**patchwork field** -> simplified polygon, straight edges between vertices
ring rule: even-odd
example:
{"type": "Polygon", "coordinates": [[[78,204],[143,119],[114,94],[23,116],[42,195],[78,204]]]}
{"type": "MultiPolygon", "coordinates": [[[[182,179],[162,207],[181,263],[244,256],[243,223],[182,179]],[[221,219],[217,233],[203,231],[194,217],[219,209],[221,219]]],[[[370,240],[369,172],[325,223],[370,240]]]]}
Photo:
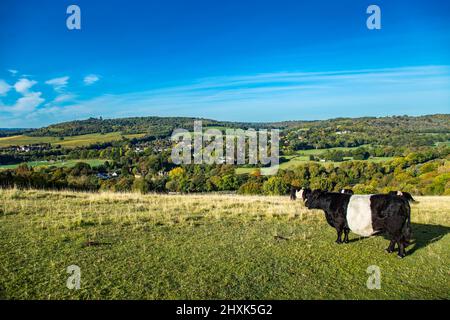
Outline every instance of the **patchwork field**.
{"type": "MultiPolygon", "coordinates": [[[[89,164],[92,168],[93,167],[99,166],[103,164],[108,160],[98,159],[71,159],[73,160],[61,161],[52,162],[50,161],[34,161],[25,163],[29,166],[34,167],[45,167],[49,166],[62,167],[72,167],[76,165],[77,163],[81,162],[89,164]]],[[[0,170],[5,169],[13,169],[17,168],[20,164],[13,164],[11,165],[0,165],[0,170]]]]}
{"type": "MultiPolygon", "coordinates": [[[[300,165],[310,162],[309,156],[282,156],[286,161],[279,164],[279,169],[286,170],[290,169],[291,170],[300,165]]],[[[388,161],[393,159],[393,157],[373,157],[366,160],[355,160],[360,161],[379,162],[388,161]]],[[[252,168],[240,167],[235,170],[236,174],[248,174],[253,172],[258,169],[252,168]]],[[[335,166],[339,166],[341,164],[345,161],[349,160],[353,160],[352,157],[346,157],[343,162],[325,161],[327,162],[316,162],[322,164],[331,164],[335,166]]]]}
{"type": "MultiPolygon", "coordinates": [[[[358,147],[333,147],[335,148],[321,149],[315,149],[301,150],[297,151],[294,155],[282,156],[280,162],[279,168],[285,170],[290,169],[294,169],[296,166],[310,162],[310,156],[319,156],[323,154],[328,151],[347,151],[357,149],[358,147]]],[[[359,161],[379,162],[388,161],[393,159],[393,157],[372,157],[366,160],[361,160],[359,161]]],[[[257,169],[253,168],[249,168],[241,167],[236,169],[236,174],[246,174],[254,172],[257,169]]],[[[327,161],[325,162],[317,162],[323,164],[331,164],[335,166],[339,166],[342,162],[327,161]]],[[[353,157],[344,157],[344,161],[353,160],[353,157]]],[[[363,145],[359,147],[367,147],[371,145],[363,145]]]]}
{"type": "Polygon", "coordinates": [[[36,137],[21,135],[16,136],[4,137],[0,138],[0,147],[5,147],[18,145],[21,146],[25,145],[45,143],[49,143],[53,145],[60,145],[64,147],[70,147],[86,146],[97,143],[101,143],[114,141],[121,140],[122,136],[130,139],[135,138],[142,137],[146,134],[139,134],[123,135],[119,132],[111,132],[113,133],[99,134],[91,134],[75,136],[67,136],[62,140],[57,137],[36,137]]]}
{"type": "Polygon", "coordinates": [[[299,201],[293,202],[286,197],[215,195],[147,195],[133,194],[54,192],[42,191],[0,190],[0,299],[228,299],[450,299],[450,197],[418,197],[419,203],[412,205],[412,224],[415,242],[409,249],[408,256],[402,260],[384,251],[389,242],[382,237],[360,238],[351,233],[351,243],[344,245],[335,245],[335,231],[327,225],[321,212],[307,210],[299,201]],[[66,286],[68,275],[66,268],[71,265],[78,265],[81,271],[81,289],[69,290],[66,286]],[[381,289],[369,290],[366,285],[368,277],[367,267],[377,265],[381,272],[381,289]]]}
{"type": "Polygon", "coordinates": [[[321,154],[327,151],[348,151],[356,149],[362,147],[368,147],[371,145],[362,145],[358,147],[337,147],[320,149],[316,149],[300,150],[296,152],[300,155],[310,156],[308,155],[314,155],[316,156],[321,154]]]}

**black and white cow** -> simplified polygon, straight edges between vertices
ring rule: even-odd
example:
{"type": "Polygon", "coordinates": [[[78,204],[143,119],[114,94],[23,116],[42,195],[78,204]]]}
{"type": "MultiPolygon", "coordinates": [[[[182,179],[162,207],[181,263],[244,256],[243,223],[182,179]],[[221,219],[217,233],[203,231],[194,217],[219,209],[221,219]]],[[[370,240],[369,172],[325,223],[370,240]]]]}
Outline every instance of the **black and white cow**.
{"type": "Polygon", "coordinates": [[[350,194],[354,194],[354,192],[350,189],[342,189],[341,188],[340,193],[350,194]]]}
{"type": "Polygon", "coordinates": [[[302,195],[305,190],[310,190],[308,191],[312,190],[308,188],[298,187],[291,186],[290,195],[290,200],[295,200],[298,198],[304,200],[302,195]]]}
{"type": "Polygon", "coordinates": [[[390,253],[394,251],[396,243],[399,249],[398,256],[402,258],[405,256],[405,248],[408,244],[411,237],[410,214],[410,209],[409,202],[403,198],[398,196],[385,194],[365,195],[355,195],[327,192],[319,190],[312,191],[304,191],[303,196],[307,209],[322,209],[325,213],[326,219],[329,225],[335,228],[337,232],[337,238],[336,243],[349,242],[348,236],[350,231],[362,236],[366,237],[383,232],[387,233],[391,240],[389,246],[386,251],[390,253]],[[344,241],[340,238],[344,232],[344,241]]]}
{"type": "Polygon", "coordinates": [[[410,202],[417,202],[412,196],[411,194],[407,192],[397,191],[391,191],[387,194],[391,195],[395,195],[401,197],[402,197],[406,200],[410,202]]]}
{"type": "Polygon", "coordinates": [[[310,191],[311,193],[311,189],[307,188],[300,188],[296,190],[295,195],[295,199],[299,198],[300,199],[304,202],[305,200],[305,194],[309,193],[310,191]]]}
{"type": "Polygon", "coordinates": [[[296,194],[300,189],[300,188],[292,186],[291,185],[290,196],[290,200],[295,200],[297,199],[296,194]]]}

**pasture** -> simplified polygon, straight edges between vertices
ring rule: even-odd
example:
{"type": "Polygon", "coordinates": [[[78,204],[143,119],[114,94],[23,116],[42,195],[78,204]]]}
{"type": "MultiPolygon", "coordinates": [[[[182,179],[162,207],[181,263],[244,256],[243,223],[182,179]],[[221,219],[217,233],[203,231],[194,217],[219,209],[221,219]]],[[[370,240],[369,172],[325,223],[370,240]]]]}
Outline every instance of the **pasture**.
{"type": "Polygon", "coordinates": [[[60,145],[63,147],[71,148],[83,146],[87,146],[93,144],[102,143],[121,140],[123,136],[124,137],[129,139],[142,137],[146,134],[137,134],[123,135],[119,132],[111,132],[113,133],[98,134],[100,133],[83,135],[73,136],[68,136],[61,139],[58,137],[53,137],[47,136],[43,137],[39,137],[20,135],[16,136],[4,137],[0,138],[0,147],[16,146],[17,145],[22,146],[26,145],[35,144],[49,143],[53,145],[60,145]]]}
{"type": "Polygon", "coordinates": [[[312,149],[302,150],[298,150],[296,153],[300,155],[306,156],[313,155],[315,156],[320,155],[327,151],[348,151],[363,147],[370,147],[370,145],[366,144],[367,145],[363,145],[356,147],[340,147],[324,148],[312,149]]]}
{"type": "MultiPolygon", "coordinates": [[[[334,147],[335,148],[320,149],[316,149],[300,150],[296,151],[294,155],[289,155],[281,156],[280,164],[279,169],[285,170],[289,170],[293,169],[299,165],[304,164],[310,162],[310,156],[320,156],[328,151],[346,151],[353,150],[360,147],[334,147]]],[[[388,161],[393,159],[393,157],[372,157],[366,160],[355,160],[358,161],[381,162],[388,161]]],[[[248,174],[253,172],[257,169],[253,168],[240,167],[235,170],[236,174],[248,174]]],[[[345,161],[353,160],[353,157],[344,157],[344,161],[340,162],[330,161],[321,162],[317,161],[317,163],[324,164],[331,164],[335,166],[339,166],[341,164],[345,161]]],[[[361,147],[368,147],[371,145],[362,145],[361,147]]]]}
{"type": "MultiPolygon", "coordinates": [[[[26,162],[27,165],[31,167],[48,167],[52,166],[59,167],[74,167],[77,163],[81,162],[89,164],[92,167],[96,167],[101,165],[105,163],[107,160],[97,159],[70,159],[72,160],[60,161],[53,161],[55,162],[47,161],[36,161],[26,162]]],[[[13,164],[11,165],[0,165],[0,170],[3,169],[13,169],[17,168],[20,164],[13,164]]]]}
{"type": "Polygon", "coordinates": [[[289,201],[288,197],[241,196],[229,195],[156,195],[59,192],[14,189],[0,191],[0,299],[446,299],[450,298],[450,197],[417,197],[420,202],[412,205],[412,225],[415,242],[404,259],[398,259],[396,255],[383,252],[389,243],[381,236],[360,238],[350,233],[350,244],[335,245],[335,231],[327,225],[322,212],[308,210],[298,201],[289,201]],[[69,290],[66,286],[68,275],[66,267],[77,264],[81,270],[81,289],[69,290]],[[366,285],[369,274],[365,271],[374,264],[381,269],[381,289],[369,290],[366,285]]]}
{"type": "MultiPolygon", "coordinates": [[[[281,158],[286,161],[281,162],[278,169],[285,170],[290,170],[294,169],[298,166],[312,161],[309,160],[309,156],[302,155],[298,156],[294,155],[295,156],[282,156],[281,158]]],[[[343,162],[327,161],[324,162],[314,161],[322,165],[327,164],[331,164],[335,166],[338,166],[344,162],[352,160],[355,161],[381,162],[388,161],[393,159],[393,157],[372,157],[366,160],[355,160],[351,157],[345,157],[343,162]]],[[[234,171],[238,174],[249,174],[254,172],[258,169],[249,167],[239,167],[234,171]]]]}

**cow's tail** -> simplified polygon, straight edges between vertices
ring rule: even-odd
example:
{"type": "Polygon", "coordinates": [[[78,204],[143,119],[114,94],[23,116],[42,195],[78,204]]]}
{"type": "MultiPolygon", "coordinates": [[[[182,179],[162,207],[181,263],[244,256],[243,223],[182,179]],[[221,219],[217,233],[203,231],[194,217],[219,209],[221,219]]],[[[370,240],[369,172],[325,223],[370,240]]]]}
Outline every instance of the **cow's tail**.
{"type": "Polygon", "coordinates": [[[411,209],[409,203],[409,201],[404,201],[406,210],[406,218],[402,228],[402,232],[403,238],[407,245],[410,241],[412,237],[411,218],[411,209]]]}

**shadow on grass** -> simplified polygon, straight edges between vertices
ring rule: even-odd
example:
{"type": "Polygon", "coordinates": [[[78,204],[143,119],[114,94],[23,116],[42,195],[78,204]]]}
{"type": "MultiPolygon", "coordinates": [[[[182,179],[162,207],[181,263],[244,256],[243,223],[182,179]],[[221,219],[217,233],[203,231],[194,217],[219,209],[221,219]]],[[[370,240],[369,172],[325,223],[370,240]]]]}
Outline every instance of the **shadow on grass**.
{"type": "MultiPolygon", "coordinates": [[[[412,232],[412,237],[410,245],[406,248],[407,254],[411,254],[420,249],[424,248],[430,244],[440,240],[447,234],[450,233],[450,227],[439,225],[413,223],[411,224],[412,232]]],[[[356,242],[365,239],[364,237],[358,237],[354,238],[350,238],[348,243],[356,242]]],[[[385,239],[390,240],[386,234],[380,234],[381,237],[382,235],[385,239]]]]}
{"type": "Polygon", "coordinates": [[[430,244],[440,240],[447,234],[450,233],[450,227],[439,225],[413,223],[411,224],[412,230],[412,240],[411,244],[407,249],[407,253],[410,254],[414,253],[417,250],[424,248],[430,244]]]}

